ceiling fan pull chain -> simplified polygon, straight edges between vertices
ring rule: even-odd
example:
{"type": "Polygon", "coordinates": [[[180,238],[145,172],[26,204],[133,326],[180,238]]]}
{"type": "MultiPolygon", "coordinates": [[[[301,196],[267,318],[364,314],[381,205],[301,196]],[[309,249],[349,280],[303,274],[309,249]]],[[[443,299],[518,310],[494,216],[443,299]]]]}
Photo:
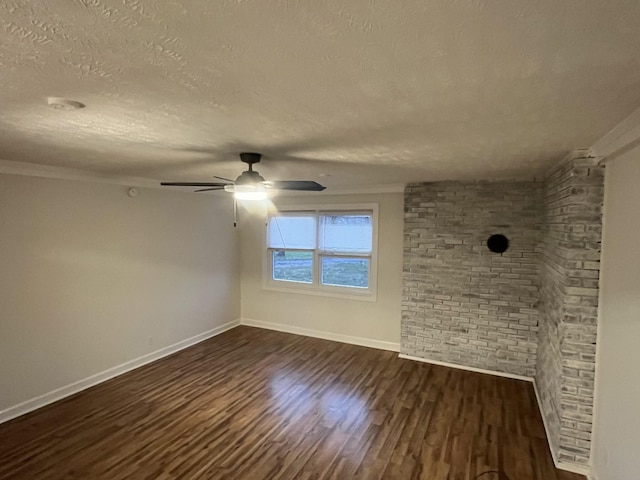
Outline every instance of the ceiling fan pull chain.
{"type": "Polygon", "coordinates": [[[233,223],[234,229],[237,225],[237,200],[234,196],[233,205],[233,213],[234,221],[233,223]]]}

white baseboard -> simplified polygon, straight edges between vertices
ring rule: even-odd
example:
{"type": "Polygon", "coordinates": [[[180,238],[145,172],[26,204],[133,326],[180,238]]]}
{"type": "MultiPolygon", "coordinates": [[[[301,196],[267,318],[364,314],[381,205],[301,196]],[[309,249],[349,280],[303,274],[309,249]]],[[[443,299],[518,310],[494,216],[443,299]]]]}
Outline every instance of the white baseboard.
{"type": "Polygon", "coordinates": [[[534,381],[532,377],[524,376],[502,372],[456,364],[412,356],[404,354],[399,354],[399,358],[437,365],[479,373],[486,374],[531,382],[534,381]]]}
{"type": "Polygon", "coordinates": [[[243,325],[294,334],[311,337],[368,347],[397,352],[400,350],[400,344],[396,343],[361,337],[345,335],[336,333],[311,329],[283,324],[268,322],[246,318],[242,318],[241,323],[243,325]]]}
{"type": "Polygon", "coordinates": [[[16,405],[0,411],[0,424],[57,401],[125,373],[199,343],[240,325],[241,320],[237,319],[176,343],[139,357],[86,378],[72,383],[16,405]]]}
{"type": "Polygon", "coordinates": [[[547,421],[543,411],[543,403],[536,383],[534,378],[533,385],[535,394],[541,417],[542,417],[544,427],[549,447],[555,467],[558,469],[574,473],[584,475],[590,480],[595,480],[591,468],[561,461],[559,460],[551,442],[551,433],[547,421]]]}

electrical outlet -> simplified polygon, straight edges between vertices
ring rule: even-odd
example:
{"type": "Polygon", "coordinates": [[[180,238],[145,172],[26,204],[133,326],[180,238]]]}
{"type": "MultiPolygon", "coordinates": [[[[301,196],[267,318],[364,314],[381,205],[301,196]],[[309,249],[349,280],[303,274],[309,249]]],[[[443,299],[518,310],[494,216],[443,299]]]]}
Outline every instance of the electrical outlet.
{"type": "Polygon", "coordinates": [[[153,338],[152,336],[148,336],[147,341],[148,345],[151,346],[152,346],[154,342],[153,343],[153,338]]]}

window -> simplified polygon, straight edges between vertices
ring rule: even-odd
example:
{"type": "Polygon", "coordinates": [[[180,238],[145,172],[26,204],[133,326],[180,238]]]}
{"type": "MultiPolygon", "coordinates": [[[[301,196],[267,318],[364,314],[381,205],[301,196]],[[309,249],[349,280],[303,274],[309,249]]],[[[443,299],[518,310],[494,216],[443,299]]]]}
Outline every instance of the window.
{"type": "Polygon", "coordinates": [[[266,262],[267,288],[286,289],[318,294],[338,294],[338,296],[365,296],[372,297],[375,293],[376,259],[375,255],[377,210],[377,205],[367,205],[366,208],[352,208],[348,210],[322,209],[307,210],[303,209],[280,211],[269,216],[267,224],[267,258],[266,262]]]}

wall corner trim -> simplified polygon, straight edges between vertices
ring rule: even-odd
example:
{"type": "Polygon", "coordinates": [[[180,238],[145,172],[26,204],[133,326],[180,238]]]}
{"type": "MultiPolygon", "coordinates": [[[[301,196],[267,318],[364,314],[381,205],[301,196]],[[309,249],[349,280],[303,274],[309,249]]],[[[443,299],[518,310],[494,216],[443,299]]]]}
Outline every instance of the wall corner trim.
{"type": "Polygon", "coordinates": [[[240,320],[236,319],[199,334],[121,364],[59,388],[0,411],[0,424],[28,413],[65,398],[118,376],[163,358],[225,332],[240,325],[240,320]]]}
{"type": "Polygon", "coordinates": [[[264,321],[246,318],[241,318],[241,324],[247,326],[277,331],[327,340],[367,347],[397,352],[400,350],[400,344],[396,343],[362,337],[353,336],[295,326],[264,321]]]}
{"type": "Polygon", "coordinates": [[[542,418],[549,449],[555,466],[558,469],[586,476],[588,480],[597,480],[590,467],[588,467],[560,461],[557,457],[557,455],[551,443],[550,430],[548,426],[546,418],[542,409],[542,403],[538,388],[535,379],[532,379],[535,394],[540,414],[542,418]]]}

